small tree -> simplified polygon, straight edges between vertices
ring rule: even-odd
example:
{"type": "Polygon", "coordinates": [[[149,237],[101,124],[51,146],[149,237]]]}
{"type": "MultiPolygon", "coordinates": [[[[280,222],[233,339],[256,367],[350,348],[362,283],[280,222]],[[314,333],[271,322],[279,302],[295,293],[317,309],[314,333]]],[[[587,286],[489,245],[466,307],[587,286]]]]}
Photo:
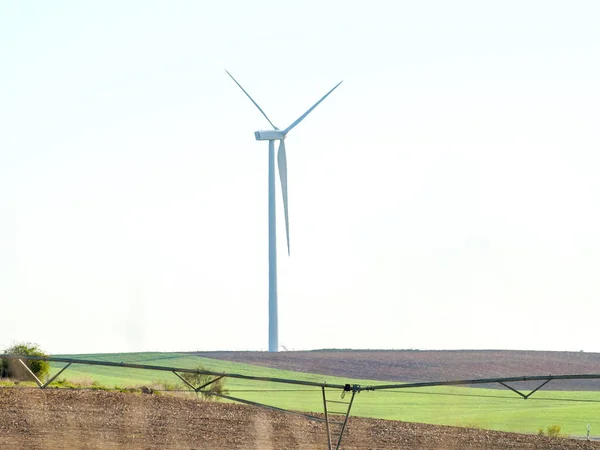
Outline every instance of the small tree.
{"type": "MultiPolygon", "coordinates": [[[[213,393],[227,395],[229,391],[225,388],[225,379],[216,377],[210,375],[197,373],[186,373],[188,372],[180,374],[182,378],[196,388],[207,385],[203,390],[209,392],[200,392],[202,400],[218,400],[221,398],[210,394],[213,393]]],[[[201,371],[206,369],[199,367],[195,370],[201,371]]]]}
{"type": "MultiPolygon", "coordinates": [[[[0,360],[0,378],[13,378],[19,380],[31,380],[31,376],[19,362],[15,360],[9,360],[4,358],[0,360]]],[[[8,354],[24,356],[47,356],[40,348],[37,344],[29,343],[17,343],[4,350],[4,354],[8,354]]],[[[47,377],[50,371],[50,362],[41,360],[24,360],[24,362],[35,375],[40,379],[47,377]]]]}

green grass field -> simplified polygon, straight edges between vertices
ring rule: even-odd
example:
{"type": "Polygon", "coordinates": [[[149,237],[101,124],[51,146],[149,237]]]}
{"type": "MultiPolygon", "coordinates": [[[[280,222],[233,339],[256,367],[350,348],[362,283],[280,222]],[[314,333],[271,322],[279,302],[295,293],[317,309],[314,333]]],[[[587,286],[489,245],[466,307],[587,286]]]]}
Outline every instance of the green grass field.
{"type": "MultiPolygon", "coordinates": [[[[560,425],[563,433],[570,435],[585,435],[587,423],[591,425],[592,435],[600,435],[600,392],[546,391],[542,389],[525,401],[509,390],[456,387],[428,388],[370,392],[366,391],[357,394],[352,410],[352,416],[358,416],[457,426],[465,426],[516,432],[536,433],[539,428],[545,429],[552,425],[560,425]]],[[[202,367],[211,371],[324,382],[335,384],[353,383],[364,385],[385,384],[380,381],[358,380],[287,371],[174,353],[125,353],[119,354],[56,355],[73,358],[188,368],[202,367]]],[[[303,411],[322,412],[322,398],[320,389],[316,388],[234,379],[229,378],[226,385],[231,395],[283,408],[303,411]]],[[[77,381],[92,380],[107,387],[125,387],[162,384],[177,385],[186,388],[172,373],[145,370],[96,366],[73,365],[59,377],[77,381]]],[[[330,399],[340,400],[341,391],[332,390],[327,392],[330,399]]],[[[63,364],[53,364],[54,374],[63,364]]]]}

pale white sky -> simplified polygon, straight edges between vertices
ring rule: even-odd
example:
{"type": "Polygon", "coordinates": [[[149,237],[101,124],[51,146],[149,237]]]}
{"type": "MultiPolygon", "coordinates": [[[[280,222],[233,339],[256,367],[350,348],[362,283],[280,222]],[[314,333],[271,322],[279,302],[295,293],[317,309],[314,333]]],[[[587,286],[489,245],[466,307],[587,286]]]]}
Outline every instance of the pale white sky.
{"type": "Polygon", "coordinates": [[[292,257],[285,256],[281,201],[278,196],[280,343],[291,349],[325,348],[492,348],[600,351],[596,328],[600,310],[600,126],[600,3],[593,1],[404,1],[317,1],[289,2],[257,0],[252,2],[144,1],[0,1],[0,347],[21,340],[34,341],[53,353],[164,350],[267,349],[267,143],[254,141],[253,132],[269,125],[223,70],[230,70],[280,128],[287,126],[339,80],[345,82],[287,138],[292,257]]]}

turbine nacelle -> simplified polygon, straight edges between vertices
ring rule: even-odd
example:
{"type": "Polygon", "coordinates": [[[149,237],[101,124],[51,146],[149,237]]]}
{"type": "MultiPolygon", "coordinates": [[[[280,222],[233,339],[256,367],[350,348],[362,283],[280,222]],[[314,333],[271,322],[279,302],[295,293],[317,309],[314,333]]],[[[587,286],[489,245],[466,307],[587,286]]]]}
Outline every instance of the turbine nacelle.
{"type": "Polygon", "coordinates": [[[285,139],[285,135],[284,131],[278,130],[266,130],[262,131],[258,131],[254,132],[256,140],[260,141],[267,140],[281,140],[285,139]]]}

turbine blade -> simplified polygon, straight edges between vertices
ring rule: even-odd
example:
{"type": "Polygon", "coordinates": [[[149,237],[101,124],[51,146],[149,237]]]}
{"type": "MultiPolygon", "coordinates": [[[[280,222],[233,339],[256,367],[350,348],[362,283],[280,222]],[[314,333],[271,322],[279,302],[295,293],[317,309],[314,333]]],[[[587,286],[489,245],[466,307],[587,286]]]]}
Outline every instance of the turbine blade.
{"type": "Polygon", "coordinates": [[[335,86],[317,102],[308,110],[294,122],[288,127],[283,131],[284,135],[288,133],[290,131],[296,126],[314,109],[328,96],[344,81],[341,81],[335,86]]]}
{"type": "Polygon", "coordinates": [[[288,253],[288,257],[290,254],[289,225],[288,206],[287,174],[287,167],[286,152],[285,147],[284,140],[280,140],[280,145],[278,151],[278,166],[280,179],[281,183],[283,204],[284,206],[284,210],[286,233],[288,253]]]}
{"type": "Polygon", "coordinates": [[[254,100],[248,93],[232,75],[226,70],[226,72],[232,79],[240,88],[252,102],[258,109],[270,124],[275,130],[279,130],[278,129],[271,121],[266,114],[254,100]]]}

